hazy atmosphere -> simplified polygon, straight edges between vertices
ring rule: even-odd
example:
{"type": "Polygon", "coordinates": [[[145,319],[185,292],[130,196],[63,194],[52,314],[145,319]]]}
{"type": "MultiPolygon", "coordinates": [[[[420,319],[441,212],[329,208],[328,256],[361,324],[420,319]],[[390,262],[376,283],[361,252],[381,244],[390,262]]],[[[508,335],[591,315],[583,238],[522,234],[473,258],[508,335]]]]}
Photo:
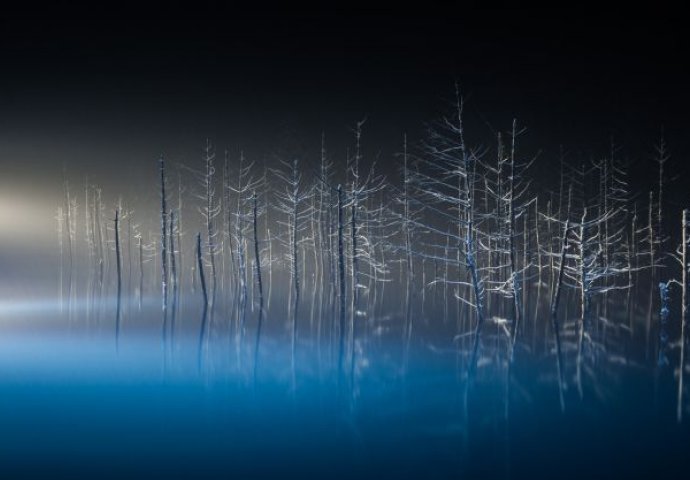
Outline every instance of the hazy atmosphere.
{"type": "Polygon", "coordinates": [[[235,9],[217,2],[178,10],[168,6],[94,9],[80,2],[70,7],[18,8],[0,15],[0,411],[0,467],[18,476],[64,475],[71,478],[245,477],[484,478],[647,478],[648,472],[690,470],[687,338],[690,199],[688,188],[688,42],[680,16],[671,13],[456,9],[235,9]]]}

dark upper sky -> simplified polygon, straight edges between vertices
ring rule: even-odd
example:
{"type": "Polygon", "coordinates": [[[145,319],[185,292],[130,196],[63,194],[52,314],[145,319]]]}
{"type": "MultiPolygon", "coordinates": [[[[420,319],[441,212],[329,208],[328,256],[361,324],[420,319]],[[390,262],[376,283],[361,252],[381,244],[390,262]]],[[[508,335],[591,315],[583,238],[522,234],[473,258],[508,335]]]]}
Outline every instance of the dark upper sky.
{"type": "MultiPolygon", "coordinates": [[[[263,155],[282,149],[316,150],[321,129],[331,136],[334,150],[343,151],[349,127],[366,114],[369,154],[387,158],[397,149],[403,131],[419,137],[423,123],[441,114],[456,78],[470,99],[468,123],[475,129],[476,139],[486,139],[492,129],[506,130],[515,115],[529,130],[525,148],[553,154],[561,143],[570,151],[604,155],[611,135],[627,148],[626,155],[637,157],[648,155],[663,123],[674,152],[688,152],[686,137],[690,76],[686,71],[688,44],[680,15],[665,11],[623,13],[579,10],[482,10],[459,6],[453,9],[422,5],[416,10],[401,8],[281,11],[262,3],[251,9],[193,2],[183,7],[124,5],[114,8],[79,2],[69,7],[31,5],[0,17],[0,138],[4,138],[7,155],[32,145],[34,167],[46,164],[87,164],[96,171],[111,163],[143,162],[163,151],[177,159],[196,159],[204,136],[212,136],[219,145],[263,155]]],[[[3,156],[3,167],[17,161],[3,156]]]]}

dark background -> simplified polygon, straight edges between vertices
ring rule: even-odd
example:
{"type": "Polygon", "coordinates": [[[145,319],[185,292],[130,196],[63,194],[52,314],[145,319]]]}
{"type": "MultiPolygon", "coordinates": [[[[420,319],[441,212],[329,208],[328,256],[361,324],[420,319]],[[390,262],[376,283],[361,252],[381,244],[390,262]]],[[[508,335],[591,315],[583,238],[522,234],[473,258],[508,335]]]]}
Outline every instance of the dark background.
{"type": "Polygon", "coordinates": [[[560,145],[568,152],[567,161],[582,162],[608,155],[611,137],[621,147],[616,153],[632,162],[632,186],[643,203],[655,182],[654,145],[663,126],[671,155],[667,177],[677,179],[666,188],[670,209],[676,209],[690,201],[683,184],[690,144],[688,137],[688,43],[684,16],[659,4],[654,9],[605,11],[590,6],[563,10],[486,10],[472,4],[434,5],[316,9],[294,6],[289,10],[264,3],[239,9],[222,3],[152,4],[119,3],[117,7],[79,1],[68,6],[30,3],[0,11],[0,237],[4,267],[21,257],[11,247],[39,252],[56,249],[54,210],[60,201],[62,169],[76,189],[87,179],[102,186],[105,200],[114,202],[120,196],[138,205],[156,205],[156,160],[162,152],[172,161],[198,165],[206,136],[235,160],[240,149],[256,162],[270,161],[278,155],[301,155],[308,162],[317,159],[321,131],[326,133],[330,155],[341,168],[355,122],[367,116],[363,142],[365,160],[376,159],[389,174],[405,132],[413,142],[423,137],[425,124],[445,113],[457,79],[467,99],[468,142],[492,146],[495,132],[509,130],[513,116],[528,129],[519,144],[520,155],[541,154],[531,173],[537,187],[548,187],[557,175],[560,145]]]}
{"type": "Polygon", "coordinates": [[[470,122],[478,135],[508,128],[514,116],[530,130],[528,147],[549,152],[562,143],[569,151],[598,155],[606,153],[611,134],[633,158],[649,154],[663,124],[673,151],[684,151],[688,101],[687,44],[682,15],[660,7],[649,11],[553,10],[488,10],[457,3],[454,8],[433,6],[318,10],[303,8],[284,10],[268,4],[239,8],[210,3],[105,6],[80,2],[69,7],[32,5],[5,13],[0,21],[0,129],[34,137],[109,146],[108,139],[174,154],[182,138],[199,145],[207,134],[232,149],[272,145],[291,137],[302,148],[315,142],[322,130],[337,136],[367,114],[370,153],[395,151],[402,131],[420,135],[422,123],[442,114],[457,79],[469,100],[470,122]]]}
{"type": "MultiPolygon", "coordinates": [[[[310,401],[295,409],[294,397],[263,397],[288,409],[295,424],[256,403],[256,392],[243,396],[208,386],[185,394],[171,383],[159,384],[158,363],[151,378],[132,376],[143,365],[117,361],[127,384],[108,388],[102,376],[82,378],[74,372],[100,372],[103,355],[113,355],[111,347],[91,342],[63,351],[41,342],[26,311],[49,317],[37,301],[55,297],[59,266],[55,214],[62,197],[62,170],[79,193],[86,179],[101,185],[109,209],[119,196],[135,203],[137,219],[148,218],[155,229],[159,217],[144,210],[157,208],[156,161],[161,152],[173,161],[198,165],[206,136],[236,157],[241,148],[255,161],[296,153],[315,160],[323,130],[333,158],[341,167],[346,148],[352,145],[351,127],[365,115],[364,158],[376,159],[390,174],[404,131],[415,141],[423,137],[424,124],[444,113],[457,79],[467,97],[468,142],[490,144],[495,130],[507,131],[514,116],[529,129],[520,142],[520,154],[542,152],[531,172],[537,187],[547,188],[558,172],[557,156],[561,144],[573,163],[608,155],[611,135],[632,165],[632,186],[643,203],[656,182],[653,148],[663,124],[670,150],[668,200],[672,221],[681,205],[690,206],[686,178],[690,146],[687,18],[655,1],[653,9],[604,11],[590,6],[567,10],[485,10],[457,3],[452,9],[425,2],[415,7],[284,11],[264,2],[251,9],[203,3],[106,6],[97,1],[48,6],[33,2],[0,9],[0,315],[5,327],[13,317],[38,341],[34,350],[10,335],[2,334],[3,372],[0,449],[11,456],[2,466],[20,468],[23,476],[45,467],[53,478],[63,462],[78,461],[80,470],[95,467],[98,477],[120,474],[130,467],[165,469],[189,468],[196,475],[216,468],[226,474],[247,464],[262,471],[282,467],[282,476],[299,457],[293,451],[309,452],[308,464],[348,473],[360,466],[347,463],[354,444],[328,443],[332,430],[307,422],[323,415],[320,392],[300,397],[310,401]],[[32,362],[49,365],[54,384],[21,368],[32,362]],[[261,444],[259,463],[245,453],[248,440],[261,444]],[[267,432],[266,438],[252,438],[247,432],[267,432]],[[125,455],[135,450],[141,465],[125,455]]],[[[686,429],[669,429],[651,412],[669,405],[631,387],[625,400],[588,413],[585,421],[556,412],[555,392],[547,404],[539,401],[512,417],[513,479],[558,471],[558,477],[643,477],[642,466],[668,472],[682,465],[686,429]]],[[[394,429],[399,409],[387,395],[373,395],[369,438],[375,439],[365,453],[383,465],[439,472],[444,467],[423,457],[459,459],[455,444],[412,443],[406,428],[394,429]],[[385,445],[400,431],[393,451],[385,445]]],[[[416,389],[426,409],[439,416],[447,415],[434,396],[454,397],[434,370],[423,370],[432,388],[416,389]]],[[[481,438],[471,459],[491,472],[503,469],[504,450],[481,438]]],[[[414,381],[404,403],[417,406],[414,381]]],[[[410,424],[428,420],[413,409],[410,424]]],[[[480,429],[492,433],[496,427],[483,422],[480,429]]],[[[155,357],[157,345],[142,350],[155,357]]]]}

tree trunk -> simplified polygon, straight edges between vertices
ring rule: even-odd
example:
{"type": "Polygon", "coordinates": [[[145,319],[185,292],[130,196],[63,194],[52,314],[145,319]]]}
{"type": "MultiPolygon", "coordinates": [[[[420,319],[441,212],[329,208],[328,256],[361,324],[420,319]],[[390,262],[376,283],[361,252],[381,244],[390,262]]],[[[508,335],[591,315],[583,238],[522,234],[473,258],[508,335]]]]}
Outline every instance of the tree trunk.
{"type": "Polygon", "coordinates": [[[201,238],[200,234],[197,234],[196,243],[196,248],[197,266],[199,274],[199,279],[201,287],[203,299],[203,307],[198,346],[198,369],[201,371],[203,355],[203,349],[205,337],[206,337],[207,323],[208,297],[204,272],[201,248],[201,238]]]}
{"type": "Polygon", "coordinates": [[[115,225],[115,238],[116,260],[117,284],[116,329],[116,349],[119,349],[120,321],[121,323],[121,287],[122,283],[121,274],[121,252],[120,243],[119,220],[119,210],[116,210],[114,223],[115,225]]]}
{"type": "Polygon", "coordinates": [[[260,342],[264,310],[264,304],[263,287],[261,267],[260,247],[259,246],[257,219],[257,198],[255,192],[253,195],[253,222],[254,248],[256,271],[259,299],[259,308],[254,353],[253,373],[254,381],[256,381],[260,342]]]}

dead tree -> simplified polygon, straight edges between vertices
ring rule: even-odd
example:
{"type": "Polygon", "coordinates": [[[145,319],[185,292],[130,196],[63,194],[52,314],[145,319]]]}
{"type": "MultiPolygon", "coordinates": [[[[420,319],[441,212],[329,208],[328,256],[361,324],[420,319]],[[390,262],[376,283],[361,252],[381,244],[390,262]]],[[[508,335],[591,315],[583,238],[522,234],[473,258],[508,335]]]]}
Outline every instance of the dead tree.
{"type": "Polygon", "coordinates": [[[663,129],[662,129],[660,137],[655,149],[655,156],[654,160],[658,166],[658,181],[657,204],[656,220],[657,228],[657,236],[660,248],[663,252],[664,241],[663,220],[664,194],[664,186],[666,182],[665,175],[665,165],[670,158],[665,141],[663,129]]]}
{"type": "MultiPolygon", "coordinates": [[[[223,215],[225,223],[224,236],[227,243],[227,250],[229,253],[229,264],[228,287],[230,297],[235,296],[235,289],[237,282],[237,272],[235,255],[236,255],[234,242],[235,230],[235,226],[234,219],[236,215],[236,208],[233,207],[232,198],[232,192],[236,191],[231,182],[231,176],[228,151],[225,150],[223,173],[223,192],[222,199],[223,209],[223,215]]],[[[240,156],[239,163],[240,176],[243,168],[243,156],[240,156]]]]}
{"type": "Polygon", "coordinates": [[[64,276],[64,215],[62,206],[57,206],[57,213],[55,218],[57,221],[57,233],[60,256],[59,266],[59,282],[58,287],[60,312],[63,312],[64,294],[63,280],[64,276]]]}
{"type": "Polygon", "coordinates": [[[115,330],[116,344],[116,349],[119,349],[120,324],[121,322],[121,290],[122,286],[121,263],[120,231],[119,218],[119,209],[116,209],[114,222],[115,238],[116,266],[117,279],[116,314],[116,326],[115,330]]]}
{"type": "Polygon", "coordinates": [[[688,311],[688,295],[687,291],[688,285],[688,248],[690,240],[688,236],[688,228],[690,228],[690,210],[684,209],[682,213],[681,226],[681,243],[676,253],[671,255],[681,267],[681,276],[680,281],[673,278],[659,283],[660,301],[660,310],[659,314],[660,320],[658,340],[658,350],[655,373],[655,387],[661,372],[670,362],[669,354],[671,347],[669,340],[670,336],[669,325],[669,320],[671,313],[670,289],[672,285],[679,285],[681,289],[681,301],[680,336],[678,344],[679,350],[679,364],[677,373],[678,377],[676,405],[676,418],[678,423],[682,422],[684,411],[684,383],[686,359],[688,311]]]}
{"type": "Polygon", "coordinates": [[[252,177],[253,162],[245,163],[244,155],[241,151],[237,175],[237,185],[229,188],[236,197],[235,209],[230,222],[233,226],[232,238],[235,248],[235,259],[237,263],[236,281],[237,291],[236,305],[237,317],[235,336],[238,362],[241,362],[242,357],[241,352],[246,330],[246,321],[248,296],[249,253],[248,244],[251,240],[253,227],[253,218],[252,197],[256,190],[263,188],[264,176],[256,180],[252,177]]]}
{"type": "MultiPolygon", "coordinates": [[[[384,185],[384,178],[375,174],[375,163],[364,176],[361,171],[362,156],[361,145],[362,127],[367,119],[357,122],[355,133],[355,155],[349,159],[347,172],[350,179],[350,188],[348,194],[348,206],[350,211],[349,234],[350,241],[349,248],[350,280],[350,321],[349,325],[350,355],[350,385],[354,388],[355,373],[357,357],[357,347],[359,318],[367,319],[368,311],[360,306],[360,292],[368,293],[368,288],[363,279],[373,276],[374,272],[386,274],[385,266],[377,262],[374,251],[376,247],[374,239],[367,232],[371,212],[367,207],[367,200],[373,197],[376,193],[381,191],[384,185]]],[[[383,220],[378,212],[377,220],[383,220]]]]}
{"type": "Polygon", "coordinates": [[[645,344],[646,354],[649,355],[649,353],[652,331],[652,319],[654,291],[654,285],[657,279],[657,275],[659,264],[659,257],[658,253],[659,243],[659,239],[657,235],[657,231],[654,212],[654,200],[653,191],[649,190],[649,196],[647,218],[647,224],[638,232],[645,235],[641,240],[641,243],[646,244],[647,250],[648,261],[646,266],[649,270],[650,289],[647,315],[645,329],[645,344]]]}
{"type": "Polygon", "coordinates": [[[676,415],[678,423],[682,422],[684,410],[684,381],[686,360],[685,359],[688,340],[688,304],[689,300],[687,291],[688,287],[688,270],[690,267],[688,264],[688,243],[690,240],[688,237],[688,228],[690,228],[690,210],[684,209],[682,213],[682,238],[680,259],[682,268],[681,281],[682,294],[681,313],[680,357],[679,364],[679,368],[677,398],[677,410],[676,415]]]}
{"type": "Polygon", "coordinates": [[[144,265],[143,248],[142,235],[139,233],[135,235],[137,242],[139,261],[139,275],[138,298],[138,309],[141,313],[142,305],[143,294],[144,284],[144,265]]]}
{"type": "MultiPolygon", "coordinates": [[[[425,236],[419,240],[425,248],[417,253],[420,257],[432,260],[437,257],[456,266],[458,278],[445,280],[456,289],[456,297],[460,305],[468,305],[474,313],[474,325],[469,327],[468,336],[462,330],[457,339],[471,338],[466,366],[465,401],[468,397],[469,387],[474,379],[478,361],[483,328],[485,321],[485,296],[484,275],[478,263],[476,242],[479,233],[475,221],[477,213],[475,209],[475,184],[477,180],[477,162],[480,152],[469,148],[465,142],[463,122],[464,101],[456,87],[455,112],[453,118],[445,118],[431,130],[429,138],[426,142],[426,154],[418,158],[419,170],[416,174],[415,189],[417,200],[422,207],[420,214],[426,219],[418,225],[425,236]],[[455,250],[455,255],[445,259],[446,238],[450,238],[455,250]]],[[[471,321],[471,317],[464,319],[459,307],[458,318],[458,328],[471,321]]]]}
{"type": "Polygon", "coordinates": [[[283,168],[271,170],[283,185],[283,189],[276,192],[276,210],[285,216],[285,220],[280,222],[286,229],[286,235],[279,237],[285,248],[285,258],[290,274],[290,307],[291,343],[291,367],[293,382],[293,387],[295,382],[297,341],[298,337],[298,324],[301,287],[299,248],[301,243],[308,235],[308,222],[310,215],[309,201],[313,191],[304,187],[298,159],[294,157],[292,162],[280,161],[283,168]]]}
{"type": "Polygon", "coordinates": [[[508,190],[506,194],[507,214],[510,275],[511,294],[513,298],[513,315],[511,349],[510,359],[512,359],[515,344],[523,312],[521,289],[522,283],[520,278],[523,273],[519,269],[517,265],[517,248],[516,243],[517,231],[516,227],[517,205],[517,177],[515,158],[515,146],[516,138],[519,133],[516,127],[516,121],[514,118],[511,134],[511,147],[509,159],[509,173],[507,185],[508,190]]]}
{"type": "MultiPolygon", "coordinates": [[[[184,272],[182,240],[183,233],[182,230],[183,194],[186,190],[184,184],[183,186],[181,169],[178,167],[178,187],[177,198],[176,226],[175,233],[176,231],[177,250],[178,248],[177,257],[177,268],[178,272],[184,272]]],[[[176,283],[178,291],[178,296],[176,300],[179,308],[180,301],[180,297],[179,293],[183,291],[182,274],[177,275],[176,283]]]]}
{"type": "Polygon", "coordinates": [[[203,153],[204,171],[202,179],[204,194],[204,204],[201,211],[205,223],[207,238],[209,264],[211,269],[211,284],[210,305],[211,319],[213,316],[218,281],[217,276],[216,260],[217,248],[217,235],[215,221],[220,212],[220,205],[216,205],[215,194],[215,165],[214,167],[215,152],[209,140],[207,138],[203,153]]]}
{"type": "Polygon", "coordinates": [[[261,265],[262,260],[258,228],[258,221],[260,214],[256,192],[252,193],[252,222],[255,263],[256,275],[259,298],[258,314],[254,352],[254,361],[253,365],[254,371],[254,379],[256,379],[258,365],[260,341],[264,314],[264,296],[262,276],[261,265]]]}
{"type": "Polygon", "coordinates": [[[414,276],[412,236],[412,224],[411,220],[412,216],[410,197],[411,193],[409,188],[410,178],[410,173],[408,161],[408,157],[407,134],[404,137],[403,162],[403,193],[401,201],[403,205],[402,230],[404,238],[406,279],[405,308],[405,322],[403,330],[404,342],[406,353],[405,357],[409,356],[409,350],[412,333],[412,289],[414,282],[414,276]]]}
{"type": "MultiPolygon", "coordinates": [[[[337,282],[333,241],[335,236],[333,222],[333,189],[332,185],[333,167],[333,162],[328,159],[324,134],[322,134],[321,141],[319,172],[315,188],[315,213],[318,228],[314,234],[318,237],[318,253],[319,274],[317,278],[318,290],[321,294],[318,308],[317,329],[317,347],[320,351],[323,334],[323,323],[324,316],[333,314],[333,299],[337,292],[336,286],[337,282]]],[[[318,293],[315,287],[314,296],[318,293]]]]}
{"type": "Polygon", "coordinates": [[[580,222],[575,224],[571,240],[574,253],[571,258],[575,261],[566,267],[566,284],[577,290],[580,297],[580,318],[578,324],[576,370],[576,382],[579,394],[583,397],[583,365],[589,349],[593,356],[597,351],[605,353],[605,348],[593,338],[591,308],[594,295],[605,296],[608,292],[616,290],[625,290],[629,288],[628,279],[629,265],[621,258],[618,262],[612,257],[604,259],[604,250],[609,249],[614,242],[620,242],[622,231],[612,232],[607,230],[610,220],[621,212],[614,210],[604,211],[591,217],[591,210],[597,211],[596,207],[591,209],[585,207],[580,222]]]}
{"type": "Polygon", "coordinates": [[[671,298],[670,289],[672,281],[659,282],[660,307],[659,316],[658,351],[656,365],[657,372],[664,368],[670,363],[668,358],[669,342],[669,336],[668,327],[671,310],[671,298]]]}
{"type": "Polygon", "coordinates": [[[167,227],[167,206],[165,166],[164,156],[161,156],[159,160],[160,187],[161,205],[160,215],[161,221],[160,257],[161,261],[162,302],[163,321],[162,324],[162,337],[164,344],[166,340],[167,323],[168,287],[168,280],[167,227]]]}
{"type": "Polygon", "coordinates": [[[557,372],[558,376],[559,396],[561,410],[565,411],[565,402],[564,393],[565,389],[564,370],[560,333],[560,325],[558,321],[558,312],[565,269],[565,265],[569,242],[568,238],[571,227],[569,219],[570,213],[570,202],[568,202],[563,229],[559,259],[558,270],[550,309],[552,329],[553,329],[556,347],[557,372]]]}
{"type": "MultiPolygon", "coordinates": [[[[178,298],[179,293],[178,289],[179,282],[176,258],[176,249],[175,245],[176,229],[176,218],[173,210],[171,210],[169,214],[170,217],[169,226],[170,258],[171,276],[172,294],[171,317],[171,322],[170,326],[171,332],[171,346],[174,346],[175,332],[175,326],[178,298]]],[[[177,228],[179,233],[179,225],[177,228]]]]}
{"type": "Polygon", "coordinates": [[[73,222],[76,216],[73,212],[74,204],[70,192],[69,183],[63,170],[63,189],[64,199],[63,216],[63,231],[65,235],[66,241],[65,247],[67,251],[67,296],[69,304],[71,310],[71,304],[73,281],[74,259],[74,233],[73,222]]]}
{"type": "Polygon", "coordinates": [[[338,330],[339,334],[338,341],[338,378],[339,384],[344,372],[345,339],[346,341],[345,330],[346,302],[346,288],[345,279],[346,275],[345,262],[345,248],[344,231],[345,215],[344,211],[345,207],[344,193],[341,185],[338,185],[337,190],[337,249],[338,253],[337,257],[338,267],[338,295],[339,313],[338,330]]]}
{"type": "MultiPolygon", "coordinates": [[[[387,248],[395,257],[400,256],[400,283],[404,285],[405,291],[403,309],[402,339],[403,351],[403,369],[407,364],[414,326],[412,318],[413,302],[416,289],[414,260],[419,254],[413,243],[413,237],[416,229],[421,223],[419,212],[422,208],[415,196],[417,190],[423,189],[424,179],[412,165],[413,160],[408,149],[407,135],[403,135],[403,142],[402,161],[400,167],[402,185],[401,189],[391,184],[389,187],[395,200],[394,204],[389,208],[394,224],[393,230],[400,230],[400,236],[395,236],[393,241],[387,241],[387,248]]],[[[448,263],[444,261],[446,269],[443,281],[447,280],[448,263]]],[[[447,244],[442,255],[448,256],[449,248],[447,244]]],[[[432,284],[440,280],[436,277],[432,284]]],[[[444,307],[444,311],[448,309],[444,307]]]]}
{"type": "Polygon", "coordinates": [[[204,341],[206,337],[208,325],[207,324],[208,296],[204,271],[203,258],[201,248],[201,234],[198,232],[196,239],[196,255],[197,265],[203,300],[202,307],[202,314],[199,337],[198,344],[198,354],[197,358],[199,371],[201,371],[202,365],[204,341]]]}

